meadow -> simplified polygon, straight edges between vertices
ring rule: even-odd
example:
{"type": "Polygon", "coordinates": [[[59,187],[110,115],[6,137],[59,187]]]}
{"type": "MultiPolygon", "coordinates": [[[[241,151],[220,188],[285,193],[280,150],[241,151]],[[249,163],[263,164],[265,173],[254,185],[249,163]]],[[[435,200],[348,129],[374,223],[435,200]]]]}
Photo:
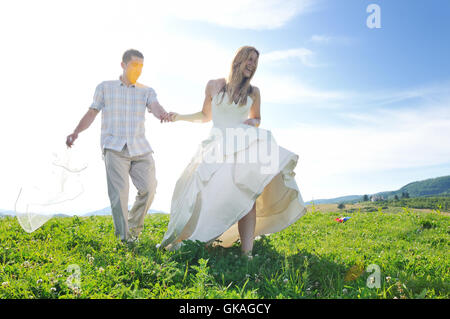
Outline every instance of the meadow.
{"type": "Polygon", "coordinates": [[[154,247],[160,242],[167,227],[169,216],[162,214],[149,214],[145,221],[145,229],[137,244],[122,244],[115,238],[111,216],[102,216],[53,218],[31,235],[23,231],[14,217],[0,218],[0,298],[391,298],[449,298],[449,252],[450,214],[436,210],[423,210],[400,207],[379,207],[367,209],[367,205],[355,204],[339,210],[336,204],[308,206],[308,213],[284,231],[259,238],[255,243],[253,258],[241,257],[238,244],[230,248],[206,247],[202,243],[188,242],[178,251],[168,252],[154,247]],[[344,216],[352,217],[344,223],[337,222],[336,218],[344,216]]]}

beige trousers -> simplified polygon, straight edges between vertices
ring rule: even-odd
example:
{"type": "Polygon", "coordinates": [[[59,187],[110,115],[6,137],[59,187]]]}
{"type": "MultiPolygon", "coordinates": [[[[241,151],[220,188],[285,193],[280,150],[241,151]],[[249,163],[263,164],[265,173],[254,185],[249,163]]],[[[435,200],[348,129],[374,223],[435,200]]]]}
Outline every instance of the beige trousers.
{"type": "Polygon", "coordinates": [[[150,207],[155,195],[157,183],[155,176],[155,163],[151,152],[136,156],[130,156],[128,150],[126,143],[121,152],[109,149],[104,149],[104,160],[106,169],[108,193],[110,200],[113,219],[115,230],[115,235],[122,240],[126,240],[133,236],[137,238],[143,229],[145,215],[150,207]],[[128,213],[129,180],[129,175],[138,192],[134,204],[128,213]]]}

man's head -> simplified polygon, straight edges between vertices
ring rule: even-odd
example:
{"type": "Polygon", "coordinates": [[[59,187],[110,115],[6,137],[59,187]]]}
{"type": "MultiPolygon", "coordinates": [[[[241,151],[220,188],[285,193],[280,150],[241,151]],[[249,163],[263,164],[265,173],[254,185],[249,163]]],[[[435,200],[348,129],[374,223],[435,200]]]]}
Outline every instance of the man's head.
{"type": "Polygon", "coordinates": [[[127,79],[130,83],[135,84],[140,75],[142,71],[144,57],[142,53],[138,51],[133,49],[128,49],[123,55],[121,65],[123,69],[123,74],[127,79]]]}

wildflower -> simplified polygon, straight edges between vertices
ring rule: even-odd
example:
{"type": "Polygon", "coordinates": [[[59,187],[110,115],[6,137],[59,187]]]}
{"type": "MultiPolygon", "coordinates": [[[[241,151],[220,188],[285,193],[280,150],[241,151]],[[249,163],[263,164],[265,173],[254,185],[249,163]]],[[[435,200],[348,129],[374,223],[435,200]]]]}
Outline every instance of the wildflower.
{"type": "Polygon", "coordinates": [[[82,292],[81,288],[77,287],[73,287],[72,290],[72,291],[76,296],[80,296],[82,292]]]}
{"type": "Polygon", "coordinates": [[[101,273],[103,273],[105,271],[103,267],[99,267],[98,271],[101,273]]]}
{"type": "Polygon", "coordinates": [[[342,290],[344,294],[347,294],[348,290],[345,288],[342,290]]]}
{"type": "Polygon", "coordinates": [[[130,272],[131,277],[132,276],[136,275],[135,274],[135,273],[132,269],[130,272]]]}
{"type": "Polygon", "coordinates": [[[246,274],[245,277],[248,278],[251,276],[248,274],[246,274]]]}
{"type": "Polygon", "coordinates": [[[92,264],[95,258],[92,256],[90,256],[88,260],[90,264],[92,264]]]}
{"type": "Polygon", "coordinates": [[[288,279],[286,278],[284,278],[283,283],[286,284],[288,283],[288,279]]]}
{"type": "Polygon", "coordinates": [[[44,281],[42,279],[38,279],[37,282],[37,284],[40,284],[44,281]]]}
{"type": "Polygon", "coordinates": [[[2,287],[8,287],[9,286],[9,282],[3,282],[2,285],[2,287]]]}
{"type": "Polygon", "coordinates": [[[390,276],[387,276],[386,279],[387,282],[390,282],[391,278],[390,276]]]}
{"type": "Polygon", "coordinates": [[[50,290],[52,292],[56,292],[57,289],[55,287],[51,287],[50,290]]]}
{"type": "Polygon", "coordinates": [[[22,265],[22,266],[26,268],[29,267],[31,266],[29,265],[31,265],[29,261],[24,261],[22,265]]]}

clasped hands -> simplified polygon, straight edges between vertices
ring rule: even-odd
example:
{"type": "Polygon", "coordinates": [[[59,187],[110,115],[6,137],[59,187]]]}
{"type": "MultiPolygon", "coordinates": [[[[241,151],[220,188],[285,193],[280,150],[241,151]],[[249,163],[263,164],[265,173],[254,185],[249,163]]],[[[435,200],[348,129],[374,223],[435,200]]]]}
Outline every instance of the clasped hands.
{"type": "MultiPolygon", "coordinates": [[[[174,112],[166,112],[166,113],[162,115],[160,119],[161,121],[161,123],[168,122],[174,122],[180,119],[180,117],[178,113],[174,112]]],[[[245,124],[252,126],[258,127],[260,122],[259,123],[259,119],[253,118],[251,118],[244,121],[244,125],[245,124]]]]}
{"type": "Polygon", "coordinates": [[[167,113],[167,112],[163,114],[162,114],[160,118],[161,123],[168,122],[173,122],[177,120],[178,113],[172,112],[167,113]]]}

